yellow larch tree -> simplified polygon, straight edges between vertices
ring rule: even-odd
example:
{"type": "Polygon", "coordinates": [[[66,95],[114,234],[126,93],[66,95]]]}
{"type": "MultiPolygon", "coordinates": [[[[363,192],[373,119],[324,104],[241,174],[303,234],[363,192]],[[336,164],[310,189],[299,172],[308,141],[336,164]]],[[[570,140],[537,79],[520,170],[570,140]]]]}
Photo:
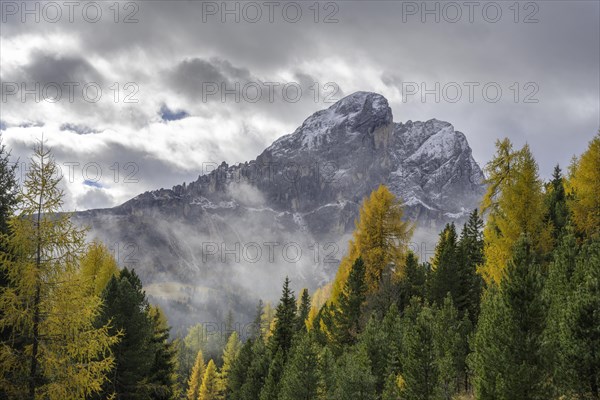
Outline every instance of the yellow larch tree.
{"type": "Polygon", "coordinates": [[[200,349],[197,354],[193,368],[188,383],[187,400],[197,400],[199,395],[200,388],[202,384],[203,379],[205,372],[205,364],[202,351],[200,349]]]}
{"type": "Polygon", "coordinates": [[[19,213],[9,221],[11,235],[3,238],[2,249],[8,249],[1,255],[1,265],[8,277],[8,284],[0,294],[0,329],[10,327],[11,337],[0,345],[0,385],[15,399],[85,399],[99,391],[114,363],[110,348],[118,341],[118,337],[109,335],[108,326],[96,327],[94,323],[100,312],[101,298],[93,293],[92,282],[81,274],[80,258],[84,247],[85,231],[76,227],[71,221],[69,214],[61,213],[63,198],[57,166],[51,154],[42,141],[36,148],[20,194],[19,213]]]}

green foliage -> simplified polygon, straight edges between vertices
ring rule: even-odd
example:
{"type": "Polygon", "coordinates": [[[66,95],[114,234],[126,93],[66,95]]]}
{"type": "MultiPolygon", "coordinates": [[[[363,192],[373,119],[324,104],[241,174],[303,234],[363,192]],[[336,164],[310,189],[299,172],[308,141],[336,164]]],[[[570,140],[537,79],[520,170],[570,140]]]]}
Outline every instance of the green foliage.
{"type": "Polygon", "coordinates": [[[311,301],[307,288],[303,289],[300,297],[300,301],[298,306],[297,321],[297,326],[296,330],[299,332],[302,331],[307,332],[307,322],[309,314],[311,307],[311,301]]]}
{"type": "Polygon", "coordinates": [[[293,336],[296,331],[297,324],[296,309],[296,302],[293,291],[290,288],[290,280],[286,277],[283,287],[281,297],[275,315],[275,325],[273,335],[270,339],[270,349],[273,355],[281,350],[284,360],[287,359],[287,354],[292,344],[293,336]]]}
{"type": "Polygon", "coordinates": [[[366,350],[363,346],[357,346],[342,354],[337,363],[334,372],[336,384],[333,393],[333,398],[337,400],[372,400],[376,399],[375,388],[375,377],[372,375],[370,363],[366,350]]]}
{"type": "Polygon", "coordinates": [[[279,400],[297,400],[316,399],[319,391],[319,373],[318,364],[319,360],[318,355],[318,348],[316,344],[309,335],[305,333],[301,333],[297,339],[292,350],[281,381],[281,390],[279,400]]]}

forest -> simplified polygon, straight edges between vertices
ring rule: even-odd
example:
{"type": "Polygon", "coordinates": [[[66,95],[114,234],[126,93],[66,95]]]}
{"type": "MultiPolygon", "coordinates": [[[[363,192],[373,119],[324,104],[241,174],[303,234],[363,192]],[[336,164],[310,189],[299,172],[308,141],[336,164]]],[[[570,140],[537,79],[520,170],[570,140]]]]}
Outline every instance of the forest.
{"type": "Polygon", "coordinates": [[[158,307],[149,303],[142,283],[135,270],[121,268],[105,244],[88,240],[86,230],[75,225],[62,209],[63,195],[52,152],[41,142],[34,148],[27,176],[19,185],[9,149],[0,145],[0,399],[311,400],[356,400],[503,399],[507,400],[600,399],[600,133],[592,138],[586,151],[573,159],[565,173],[557,165],[550,181],[543,181],[529,145],[517,148],[507,139],[497,141],[495,155],[485,168],[487,193],[462,227],[449,224],[440,232],[432,259],[420,261],[408,246],[415,225],[404,219],[402,202],[382,184],[364,200],[350,244],[333,281],[315,292],[294,293],[290,279],[284,280],[278,304],[258,302],[253,326],[243,332],[235,328],[236,315],[228,314],[223,332],[208,332],[206,325],[194,325],[182,336],[171,333],[167,315],[158,307]]]}

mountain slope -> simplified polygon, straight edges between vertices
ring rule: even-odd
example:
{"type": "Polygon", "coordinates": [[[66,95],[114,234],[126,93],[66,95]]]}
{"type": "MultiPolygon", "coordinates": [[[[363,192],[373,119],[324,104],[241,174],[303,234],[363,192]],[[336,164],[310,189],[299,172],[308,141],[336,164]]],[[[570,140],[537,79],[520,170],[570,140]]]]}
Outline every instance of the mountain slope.
{"type": "MultiPolygon", "coordinates": [[[[380,184],[385,184],[406,203],[407,216],[424,229],[422,237],[433,235],[447,221],[460,221],[476,206],[484,191],[482,171],[473,158],[466,138],[449,123],[433,119],[425,122],[394,123],[391,110],[385,98],[375,93],[357,92],[312,115],[295,131],[278,139],[254,160],[231,166],[223,163],[215,170],[191,183],[144,193],[115,208],[76,213],[75,220],[91,226],[94,236],[127,249],[119,262],[135,267],[148,287],[148,292],[162,302],[177,300],[183,313],[193,312],[205,321],[218,320],[221,313],[232,307],[239,315],[250,315],[255,299],[275,297],[284,276],[290,275],[297,287],[314,288],[331,278],[343,253],[363,198],[380,184]]],[[[429,239],[428,251],[434,244],[429,239]]]]}

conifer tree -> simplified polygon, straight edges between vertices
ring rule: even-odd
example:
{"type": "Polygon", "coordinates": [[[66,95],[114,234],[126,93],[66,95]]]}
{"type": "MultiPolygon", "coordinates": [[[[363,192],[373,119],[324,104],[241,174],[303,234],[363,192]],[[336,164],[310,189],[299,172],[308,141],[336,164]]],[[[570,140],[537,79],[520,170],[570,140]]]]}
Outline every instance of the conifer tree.
{"type": "Polygon", "coordinates": [[[438,366],[436,362],[436,351],[434,339],[434,333],[435,327],[433,310],[427,306],[423,306],[414,298],[403,317],[402,358],[402,376],[405,381],[405,398],[410,400],[425,399],[433,399],[439,376],[438,366]]]}
{"type": "Polygon", "coordinates": [[[81,260],[82,275],[93,282],[92,286],[94,294],[101,295],[111,277],[118,275],[119,272],[117,263],[113,256],[105,245],[99,242],[93,242],[87,247],[86,251],[81,260]]]}
{"type": "Polygon", "coordinates": [[[219,378],[217,369],[212,359],[208,363],[202,380],[202,384],[200,388],[198,400],[221,400],[219,393],[219,378]]]}
{"type": "Polygon", "coordinates": [[[173,342],[169,341],[169,335],[170,327],[168,326],[166,317],[160,307],[156,306],[150,306],[149,313],[153,329],[153,336],[151,340],[151,346],[154,350],[154,359],[149,374],[148,382],[151,390],[150,397],[154,400],[169,400],[179,396],[179,392],[177,385],[177,376],[176,372],[177,366],[177,359],[176,348],[173,342]]]}
{"type": "Polygon", "coordinates": [[[405,275],[400,284],[398,303],[398,307],[400,311],[404,310],[410,303],[410,300],[414,297],[418,297],[424,300],[425,298],[426,275],[426,271],[424,264],[420,264],[416,255],[411,251],[409,251],[406,258],[405,275]]]}
{"type": "Polygon", "coordinates": [[[534,251],[540,255],[550,250],[551,240],[551,230],[544,218],[546,212],[542,192],[542,183],[538,176],[538,167],[527,145],[518,151],[513,151],[511,143],[506,139],[497,143],[497,153],[493,160],[489,162],[486,168],[489,177],[486,181],[488,188],[481,206],[484,212],[489,212],[488,220],[484,230],[485,244],[484,251],[485,261],[479,270],[486,283],[494,282],[499,283],[503,275],[504,270],[511,257],[511,251],[521,234],[531,235],[536,238],[532,243],[534,251]]]}
{"type": "Polygon", "coordinates": [[[276,354],[278,350],[281,350],[284,360],[287,359],[287,354],[292,345],[292,341],[296,326],[296,302],[293,291],[290,288],[290,280],[286,277],[283,287],[280,301],[275,314],[275,323],[273,335],[270,339],[270,347],[272,354],[276,354]]]}
{"type": "Polygon", "coordinates": [[[110,375],[110,381],[104,385],[104,392],[107,396],[113,393],[118,397],[137,399],[148,398],[152,389],[149,383],[150,372],[155,355],[152,343],[154,335],[153,323],[149,313],[149,305],[144,292],[141,281],[135,271],[124,268],[117,277],[113,276],[108,283],[103,293],[104,306],[99,319],[99,324],[111,323],[111,332],[119,332],[123,335],[119,343],[112,348],[115,355],[115,366],[110,375]]]}
{"type": "Polygon", "coordinates": [[[429,285],[428,296],[429,300],[440,305],[448,294],[453,298],[457,296],[459,288],[458,263],[459,265],[458,248],[456,230],[454,224],[448,224],[440,234],[439,239],[431,265],[432,265],[428,279],[428,287],[429,285]]]}
{"type": "Polygon", "coordinates": [[[567,198],[564,183],[564,179],[560,167],[556,164],[553,174],[552,179],[546,187],[546,196],[545,200],[546,204],[546,219],[552,224],[553,236],[555,242],[559,239],[565,228],[569,220],[569,213],[567,205],[567,198]]]}
{"type": "Polygon", "coordinates": [[[228,398],[230,391],[229,384],[229,380],[230,374],[234,364],[237,362],[237,359],[241,350],[242,345],[239,339],[236,330],[230,336],[226,345],[223,352],[223,364],[220,375],[222,386],[221,390],[224,398],[228,398]]]}
{"type": "Polygon", "coordinates": [[[297,332],[307,331],[307,322],[309,314],[311,307],[311,301],[307,288],[303,289],[300,297],[300,301],[298,306],[297,325],[297,329],[296,327],[297,332]]]}
{"type": "Polygon", "coordinates": [[[0,234],[9,234],[9,220],[13,213],[18,201],[18,192],[16,172],[17,164],[10,161],[10,153],[2,142],[2,139],[0,135],[0,234]]]}
{"type": "Polygon", "coordinates": [[[484,263],[483,221],[476,208],[470,215],[468,222],[464,225],[461,234],[458,244],[459,261],[457,274],[459,277],[458,292],[453,298],[460,315],[464,316],[467,312],[472,325],[476,324],[479,312],[481,295],[483,287],[483,281],[481,277],[477,272],[477,268],[484,263]]]}
{"type": "Polygon", "coordinates": [[[202,351],[200,349],[197,353],[196,359],[188,382],[187,397],[188,400],[197,400],[199,395],[200,388],[202,385],[202,381],[206,369],[202,351]]]}
{"type": "Polygon", "coordinates": [[[474,353],[471,359],[471,366],[475,373],[474,381],[477,398],[507,398],[548,399],[546,384],[548,380],[547,372],[543,362],[542,343],[545,317],[546,318],[542,295],[542,278],[529,239],[524,235],[515,246],[513,258],[509,264],[498,291],[492,286],[486,294],[474,340],[474,353]]]}
{"type": "Polygon", "coordinates": [[[89,282],[82,277],[79,263],[86,232],[74,226],[68,214],[60,214],[63,196],[54,159],[42,141],[36,148],[20,195],[19,214],[8,221],[9,236],[2,236],[2,268],[9,284],[0,292],[0,331],[8,328],[9,338],[0,345],[0,385],[12,398],[29,399],[44,398],[51,399],[82,398],[98,393],[114,361],[110,354],[110,347],[119,340],[116,335],[109,334],[107,325],[93,326],[94,320],[100,312],[101,299],[91,293],[89,282]]]}
{"type": "Polygon", "coordinates": [[[279,348],[271,361],[266,378],[264,384],[261,389],[260,394],[260,400],[277,400],[279,396],[280,386],[280,381],[283,373],[284,367],[284,362],[283,351],[279,348]]]}
{"type": "Polygon", "coordinates": [[[375,386],[375,379],[372,375],[368,356],[363,346],[356,346],[350,351],[343,353],[338,360],[334,373],[336,385],[333,394],[333,398],[337,400],[372,400],[376,399],[375,386]]]}
{"type": "Polygon", "coordinates": [[[258,340],[262,341],[261,337],[247,340],[242,346],[235,362],[232,364],[231,369],[227,376],[226,384],[228,389],[229,398],[236,400],[242,399],[242,388],[246,380],[252,360],[252,356],[253,342],[258,340]]]}
{"type": "Polygon", "coordinates": [[[403,221],[404,210],[401,203],[385,186],[381,185],[364,200],[352,239],[350,243],[347,255],[342,259],[331,289],[331,301],[337,303],[354,262],[360,255],[365,263],[365,280],[368,294],[376,291],[384,270],[392,265],[396,267],[396,274],[401,277],[403,273],[402,268],[407,251],[407,245],[412,235],[413,228],[410,223],[403,221]]]}
{"type": "Polygon", "coordinates": [[[570,188],[571,196],[569,203],[570,208],[573,214],[573,220],[579,232],[589,237],[593,237],[600,235],[600,196],[597,195],[600,193],[600,131],[592,140],[586,150],[579,159],[575,159],[570,168],[568,183],[570,188]]]}
{"type": "Polygon", "coordinates": [[[236,396],[235,399],[246,400],[256,400],[260,398],[260,393],[265,383],[265,380],[268,374],[271,361],[270,353],[263,340],[256,340],[252,343],[250,361],[244,381],[239,391],[239,397],[236,396]]]}
{"type": "Polygon", "coordinates": [[[365,273],[366,269],[362,258],[358,256],[353,265],[347,280],[344,285],[344,288],[339,297],[339,303],[333,314],[334,319],[333,336],[334,346],[338,351],[344,346],[354,344],[361,329],[360,323],[361,313],[361,307],[366,298],[365,294],[367,290],[365,279],[365,273]]]}
{"type": "Polygon", "coordinates": [[[280,400],[296,400],[317,399],[319,388],[318,347],[308,334],[304,333],[300,333],[298,339],[295,343],[290,355],[289,360],[285,367],[281,381],[280,400]]]}

